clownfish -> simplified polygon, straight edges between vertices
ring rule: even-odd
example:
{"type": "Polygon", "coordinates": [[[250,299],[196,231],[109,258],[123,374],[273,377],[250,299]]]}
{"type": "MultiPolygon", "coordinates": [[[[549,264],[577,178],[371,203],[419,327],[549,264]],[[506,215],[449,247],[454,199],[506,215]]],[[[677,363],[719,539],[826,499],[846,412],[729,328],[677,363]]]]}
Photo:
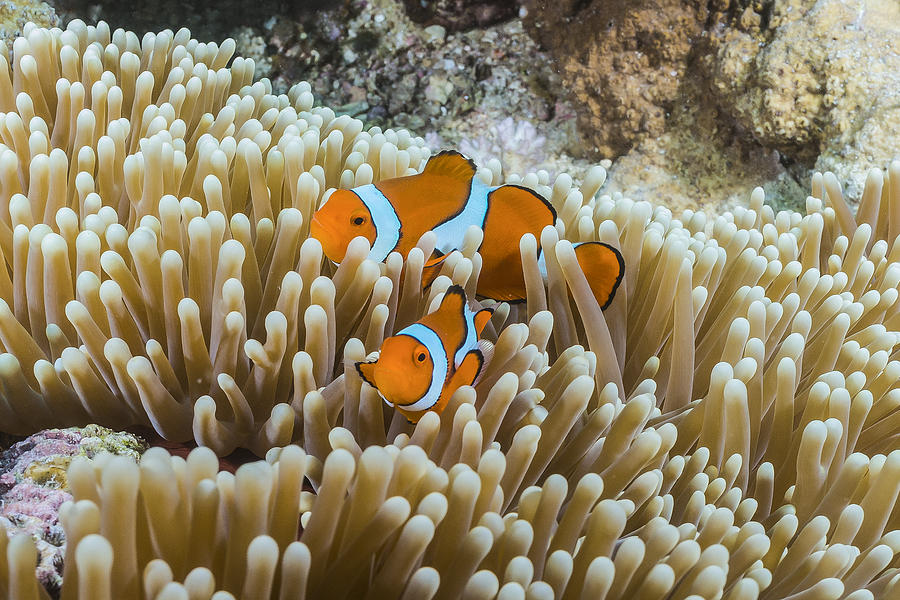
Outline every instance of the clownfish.
{"type": "Polygon", "coordinates": [[[487,354],[493,352],[490,343],[478,338],[491,317],[493,309],[487,308],[474,312],[468,308],[465,291],[456,284],[446,291],[438,309],[383,341],[377,360],[356,363],[357,371],[364,381],[376,389],[387,404],[394,407],[410,421],[415,423],[429,410],[441,413],[456,390],[463,385],[473,385],[483,370],[487,354]]]}
{"type": "MultiPolygon", "coordinates": [[[[490,186],[475,178],[476,168],[473,162],[456,151],[443,151],[429,159],[422,173],[385,180],[347,190],[336,190],[313,216],[310,232],[321,244],[326,257],[338,264],[344,258],[348,244],[356,237],[363,236],[370,242],[369,259],[382,263],[392,251],[397,251],[405,258],[421,236],[430,230],[436,234],[435,252],[426,262],[423,274],[423,286],[429,285],[439,272],[441,264],[450,253],[461,248],[466,230],[473,224],[483,230],[483,241],[478,250],[483,261],[477,289],[479,295],[501,301],[525,300],[526,292],[523,270],[512,265],[521,265],[519,243],[523,235],[530,233],[539,241],[542,229],[556,223],[556,212],[549,202],[534,190],[513,184],[490,186]]],[[[603,242],[587,242],[575,245],[576,257],[600,306],[605,309],[611,302],[624,274],[624,261],[617,249],[603,242]]],[[[540,248],[538,260],[542,274],[546,277],[546,265],[540,248]]]]}

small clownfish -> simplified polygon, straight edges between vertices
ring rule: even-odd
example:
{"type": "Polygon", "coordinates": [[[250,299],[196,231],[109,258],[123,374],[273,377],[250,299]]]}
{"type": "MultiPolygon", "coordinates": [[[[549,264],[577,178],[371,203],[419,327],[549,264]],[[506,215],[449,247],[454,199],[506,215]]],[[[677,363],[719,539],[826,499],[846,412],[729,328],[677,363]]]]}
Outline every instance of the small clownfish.
{"type": "Polygon", "coordinates": [[[474,312],[468,308],[465,291],[458,284],[447,289],[438,309],[383,341],[377,360],[356,363],[356,369],[364,381],[375,388],[387,404],[394,407],[410,421],[415,423],[429,410],[441,413],[456,390],[463,385],[473,385],[483,370],[487,354],[493,352],[490,342],[477,339],[492,316],[493,309],[487,308],[474,312]]]}
{"type": "MultiPolygon", "coordinates": [[[[547,200],[533,190],[516,185],[489,186],[475,177],[476,168],[473,162],[456,151],[444,151],[430,158],[422,173],[378,182],[347,190],[336,190],[314,215],[311,224],[311,235],[321,243],[326,257],[337,263],[343,260],[348,245],[355,237],[364,236],[371,245],[369,259],[382,263],[392,251],[397,251],[405,258],[426,231],[434,231],[437,241],[434,254],[426,262],[423,274],[423,286],[429,285],[439,273],[442,263],[453,251],[461,248],[466,230],[473,224],[484,231],[483,241],[478,250],[483,260],[477,290],[479,295],[501,301],[525,300],[526,292],[523,270],[511,265],[521,265],[519,242],[523,235],[530,233],[538,240],[544,227],[555,224],[556,212],[547,200]]],[[[610,245],[600,242],[575,244],[576,257],[600,306],[605,309],[612,300],[624,273],[624,262],[620,253],[610,245]]],[[[546,277],[546,265],[540,248],[538,259],[542,274],[546,277]]]]}

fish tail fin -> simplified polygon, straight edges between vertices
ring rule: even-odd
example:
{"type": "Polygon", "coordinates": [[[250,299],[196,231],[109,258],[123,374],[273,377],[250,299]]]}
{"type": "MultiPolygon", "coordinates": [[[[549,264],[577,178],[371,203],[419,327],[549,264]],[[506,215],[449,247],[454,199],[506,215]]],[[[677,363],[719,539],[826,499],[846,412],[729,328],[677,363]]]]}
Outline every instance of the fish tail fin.
{"type": "Polygon", "coordinates": [[[611,245],[601,242],[587,242],[576,245],[575,254],[581,268],[601,309],[606,309],[612,301],[624,275],[624,261],[620,252],[611,245]]]}

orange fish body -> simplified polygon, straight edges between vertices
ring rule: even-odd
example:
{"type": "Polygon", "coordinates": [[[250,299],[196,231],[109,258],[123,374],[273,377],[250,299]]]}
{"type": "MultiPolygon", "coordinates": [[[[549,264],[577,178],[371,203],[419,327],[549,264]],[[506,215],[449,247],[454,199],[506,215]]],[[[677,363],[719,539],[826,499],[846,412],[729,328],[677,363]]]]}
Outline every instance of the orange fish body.
{"type": "Polygon", "coordinates": [[[465,291],[459,286],[451,286],[446,292],[438,309],[383,342],[379,356],[375,361],[356,363],[357,371],[366,382],[376,388],[383,399],[412,422],[416,422],[429,410],[441,413],[452,395],[460,386],[473,384],[483,369],[485,357],[478,338],[491,316],[492,309],[484,309],[474,312],[467,307],[465,291]]]}
{"type": "MultiPolygon", "coordinates": [[[[311,235],[319,240],[327,257],[336,262],[341,261],[351,240],[359,236],[366,237],[371,244],[370,259],[382,262],[395,250],[405,257],[425,232],[434,231],[437,241],[434,254],[426,263],[422,284],[429,285],[439,272],[443,259],[461,246],[466,230],[474,224],[484,231],[483,241],[479,249],[482,265],[477,291],[479,295],[499,300],[525,300],[526,292],[523,270],[510,265],[521,265],[519,243],[522,236],[530,232],[539,241],[542,229],[555,223],[556,213],[548,201],[534,191],[517,185],[488,186],[476,178],[474,164],[458,152],[445,151],[431,158],[421,174],[386,180],[348,190],[336,190],[314,216],[311,225],[311,235]]],[[[622,257],[614,247],[598,242],[576,244],[576,256],[601,306],[605,308],[613,298],[624,271],[622,257]]],[[[539,265],[545,274],[543,256],[539,254],[539,265]]]]}

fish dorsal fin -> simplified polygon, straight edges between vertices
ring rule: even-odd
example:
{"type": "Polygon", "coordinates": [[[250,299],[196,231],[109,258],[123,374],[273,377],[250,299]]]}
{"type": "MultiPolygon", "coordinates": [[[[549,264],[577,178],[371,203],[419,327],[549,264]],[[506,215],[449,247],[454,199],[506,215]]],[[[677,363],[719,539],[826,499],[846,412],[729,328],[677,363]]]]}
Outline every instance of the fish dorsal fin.
{"type": "Polygon", "coordinates": [[[455,150],[447,150],[439,153],[429,159],[423,171],[423,174],[448,176],[456,179],[467,182],[476,174],[476,168],[474,162],[455,150]]]}
{"type": "Polygon", "coordinates": [[[464,309],[466,305],[466,297],[465,292],[461,286],[457,285],[452,285],[447,289],[443,298],[440,304],[437,312],[442,312],[446,311],[450,314],[458,314],[461,318],[464,314],[464,309]]]}

